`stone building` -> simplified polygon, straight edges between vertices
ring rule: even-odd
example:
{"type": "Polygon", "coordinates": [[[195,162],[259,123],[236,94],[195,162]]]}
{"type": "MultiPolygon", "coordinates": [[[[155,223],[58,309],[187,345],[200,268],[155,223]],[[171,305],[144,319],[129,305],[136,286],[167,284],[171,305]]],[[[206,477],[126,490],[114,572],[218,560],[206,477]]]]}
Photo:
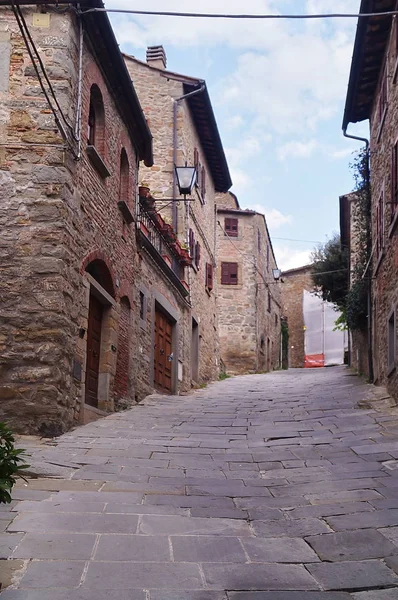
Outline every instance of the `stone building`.
{"type": "Polygon", "coordinates": [[[217,270],[218,296],[218,311],[221,357],[227,373],[237,374],[269,371],[280,367],[281,329],[281,301],[280,286],[274,278],[273,271],[277,267],[272,245],[264,215],[250,210],[242,210],[235,195],[231,193],[217,195],[217,208],[218,266],[217,270]]]}
{"type": "MultiPolygon", "coordinates": [[[[219,371],[219,344],[217,318],[217,264],[215,195],[219,192],[225,192],[231,187],[231,178],[206,85],[203,80],[175,73],[166,69],[166,57],[162,45],[147,49],[147,63],[125,54],[125,61],[153,135],[154,153],[154,166],[140,170],[140,182],[150,188],[152,195],[157,201],[158,211],[176,233],[180,244],[188,250],[192,266],[185,267],[184,282],[188,292],[184,309],[184,325],[180,327],[180,360],[173,359],[173,368],[183,389],[192,382],[200,383],[217,378],[219,371]],[[178,193],[174,169],[175,164],[181,166],[187,164],[196,167],[198,175],[192,196],[186,203],[178,193]]],[[[170,326],[178,318],[163,305],[162,314],[170,326]]]]}
{"type": "Polygon", "coordinates": [[[333,304],[325,301],[315,292],[311,277],[312,265],[304,266],[282,272],[282,293],[283,315],[287,321],[289,336],[288,366],[292,368],[315,368],[343,364],[347,342],[347,337],[345,332],[336,329],[335,323],[341,313],[336,310],[333,304]]]}
{"type": "MultiPolygon", "coordinates": [[[[138,177],[138,162],[143,160],[148,167],[153,165],[151,135],[106,14],[92,13],[79,17],[75,11],[66,8],[61,11],[31,0],[33,6],[12,9],[0,4],[0,216],[1,222],[0,251],[1,292],[0,325],[0,417],[7,420],[19,431],[55,434],[85,420],[111,411],[142,394],[136,383],[137,364],[135,360],[137,331],[140,327],[140,290],[137,280],[140,266],[134,224],[138,177]]],[[[99,0],[85,0],[84,7],[103,6],[99,0]]],[[[141,310],[142,322],[147,315],[141,310]]]]}
{"type": "MultiPolygon", "coordinates": [[[[372,307],[370,315],[372,364],[375,383],[386,385],[390,393],[398,400],[397,345],[397,326],[398,281],[397,277],[398,257],[398,144],[397,133],[398,111],[398,20],[389,16],[376,16],[358,19],[358,24],[343,122],[344,133],[351,123],[370,120],[370,147],[371,203],[372,259],[368,269],[371,277],[372,307]]],[[[391,11],[396,9],[396,0],[362,0],[360,9],[362,13],[391,11]]]]}
{"type": "MultiPolygon", "coordinates": [[[[339,197],[340,211],[340,234],[341,244],[347,249],[349,266],[348,275],[348,288],[350,289],[356,277],[356,268],[358,253],[358,246],[360,242],[356,216],[358,199],[356,193],[350,193],[339,197]]],[[[348,363],[361,374],[369,377],[369,360],[368,327],[349,332],[349,352],[348,363]]]]}
{"type": "Polygon", "coordinates": [[[304,340],[305,334],[304,323],[303,300],[303,291],[311,292],[313,288],[311,277],[312,265],[305,265],[305,266],[289,270],[282,272],[282,296],[283,316],[287,318],[289,337],[288,366],[292,368],[303,368],[305,363],[305,355],[304,340]]]}

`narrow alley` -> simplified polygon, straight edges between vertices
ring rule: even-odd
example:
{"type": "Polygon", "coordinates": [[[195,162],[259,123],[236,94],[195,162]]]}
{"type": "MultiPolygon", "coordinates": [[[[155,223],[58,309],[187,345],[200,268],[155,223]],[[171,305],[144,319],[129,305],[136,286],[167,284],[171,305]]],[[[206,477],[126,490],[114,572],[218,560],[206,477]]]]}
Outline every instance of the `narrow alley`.
{"type": "Polygon", "coordinates": [[[11,509],[3,506],[0,518],[5,533],[0,534],[1,559],[0,565],[12,564],[15,571],[14,583],[0,595],[3,600],[264,600],[389,600],[398,599],[398,417],[394,410],[377,411],[365,403],[371,388],[343,367],[315,370],[298,370],[232,378],[183,397],[150,397],[128,412],[118,413],[70,432],[49,444],[32,444],[30,462],[39,477],[17,484],[11,509]]]}

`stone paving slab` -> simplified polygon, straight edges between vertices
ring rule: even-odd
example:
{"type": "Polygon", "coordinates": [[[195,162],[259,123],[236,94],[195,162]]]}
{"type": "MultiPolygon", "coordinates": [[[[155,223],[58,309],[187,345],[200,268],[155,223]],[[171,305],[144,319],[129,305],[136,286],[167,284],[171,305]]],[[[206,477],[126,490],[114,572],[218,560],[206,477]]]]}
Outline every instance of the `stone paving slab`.
{"type": "Polygon", "coordinates": [[[151,396],[138,407],[77,429],[49,443],[25,439],[36,465],[48,465],[57,478],[40,478],[18,483],[12,507],[1,507],[0,519],[6,532],[0,535],[0,552],[10,561],[0,561],[0,568],[14,564],[14,586],[2,592],[4,600],[170,600],[394,600],[398,590],[398,471],[384,468],[383,462],[398,456],[398,416],[382,410],[358,409],[357,402],[366,398],[370,388],[341,368],[292,371],[232,378],[186,396],[151,396]]]}
{"type": "Polygon", "coordinates": [[[332,533],[323,535],[306,537],[306,540],[322,560],[331,562],[353,560],[357,561],[376,558],[384,558],[394,554],[398,553],[398,548],[391,543],[379,532],[371,529],[351,531],[337,533],[332,533]]]}

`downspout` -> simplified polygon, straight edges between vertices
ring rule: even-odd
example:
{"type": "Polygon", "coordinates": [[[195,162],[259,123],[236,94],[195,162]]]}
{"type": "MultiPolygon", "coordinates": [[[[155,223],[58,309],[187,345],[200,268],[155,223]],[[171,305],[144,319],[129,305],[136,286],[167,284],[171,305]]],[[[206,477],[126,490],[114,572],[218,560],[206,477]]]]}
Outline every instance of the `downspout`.
{"type": "MultiPolygon", "coordinates": [[[[172,196],[173,200],[177,199],[176,198],[177,192],[177,183],[174,168],[177,162],[177,119],[178,107],[181,102],[186,99],[193,96],[203,92],[206,86],[203,82],[200,88],[175,99],[173,103],[173,189],[172,196]]],[[[173,228],[176,233],[178,233],[178,218],[177,205],[175,201],[174,201],[172,207],[173,228]]]]}
{"type": "MultiPolygon", "coordinates": [[[[78,143],[77,160],[81,160],[82,148],[82,122],[81,124],[82,116],[82,92],[83,70],[83,44],[84,36],[82,18],[80,13],[79,20],[79,49],[78,72],[77,108],[76,111],[75,136],[78,143]]],[[[80,10],[80,5],[77,6],[78,10],[80,10]]]]}
{"type": "MultiPolygon", "coordinates": [[[[368,359],[369,381],[372,384],[374,380],[373,363],[373,350],[372,346],[373,338],[373,325],[372,302],[372,277],[369,273],[368,282],[368,296],[367,300],[368,312],[368,359]]],[[[367,161],[367,181],[370,182],[369,145],[369,140],[366,138],[347,134],[347,128],[343,127],[343,133],[344,137],[364,142],[366,151],[367,161]]],[[[369,235],[368,244],[372,245],[372,221],[370,217],[369,224],[369,235]]],[[[371,255],[369,261],[371,260],[371,255]]]]}

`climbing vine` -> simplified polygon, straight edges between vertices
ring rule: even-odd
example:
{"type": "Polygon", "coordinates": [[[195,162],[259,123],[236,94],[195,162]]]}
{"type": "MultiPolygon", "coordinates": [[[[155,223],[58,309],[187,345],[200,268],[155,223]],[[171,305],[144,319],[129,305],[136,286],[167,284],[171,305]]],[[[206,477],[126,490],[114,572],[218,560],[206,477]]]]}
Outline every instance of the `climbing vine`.
{"type": "Polygon", "coordinates": [[[351,165],[355,183],[354,191],[356,198],[353,204],[353,221],[352,225],[353,233],[351,241],[351,254],[352,258],[351,265],[351,285],[346,297],[345,308],[345,314],[348,327],[352,330],[363,330],[367,328],[369,279],[370,275],[369,262],[371,254],[371,198],[368,151],[364,147],[358,153],[351,165]]]}

